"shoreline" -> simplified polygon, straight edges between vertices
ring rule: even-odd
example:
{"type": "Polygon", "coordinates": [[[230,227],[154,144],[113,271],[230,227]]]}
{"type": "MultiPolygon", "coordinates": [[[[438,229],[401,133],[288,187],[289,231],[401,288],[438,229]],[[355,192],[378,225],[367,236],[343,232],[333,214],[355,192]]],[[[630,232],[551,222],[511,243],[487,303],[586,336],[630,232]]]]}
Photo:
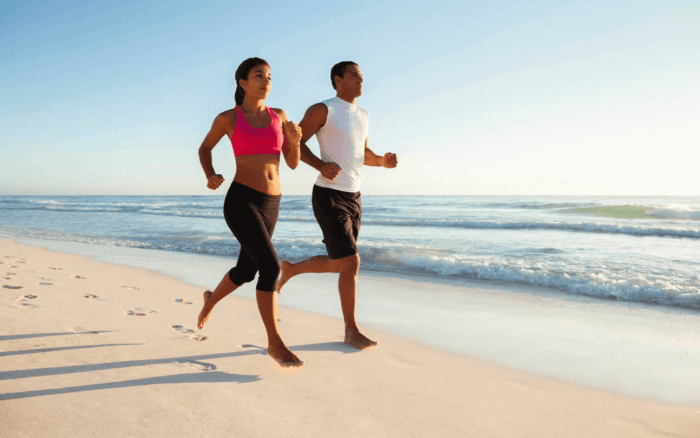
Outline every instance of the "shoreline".
{"type": "MultiPolygon", "coordinates": [[[[410,278],[361,272],[358,284],[357,318],[359,325],[424,344],[428,348],[482,360],[564,382],[604,391],[676,405],[700,406],[700,380],[695,378],[697,366],[700,361],[700,336],[695,329],[700,322],[700,314],[692,310],[607,300],[561,293],[553,289],[534,287],[517,287],[492,282],[444,280],[438,283],[420,277],[410,278]]],[[[51,242],[72,252],[87,251],[89,260],[147,269],[204,289],[213,287],[229,268],[230,261],[218,257],[157,251],[131,248],[99,247],[77,243],[51,242]]],[[[342,327],[342,318],[336,289],[337,277],[332,274],[316,274],[297,277],[288,283],[279,298],[280,308],[294,309],[335,318],[342,327]]],[[[254,286],[244,285],[234,295],[254,300],[254,286]]]]}
{"type": "Polygon", "coordinates": [[[253,299],[232,295],[218,306],[204,331],[193,331],[201,302],[201,288],[153,272],[90,260],[86,257],[1,240],[2,271],[15,273],[3,285],[23,285],[22,289],[3,288],[0,307],[6,327],[0,338],[3,359],[0,363],[0,420],[11,436],[122,436],[126,435],[183,436],[195,433],[205,436],[268,436],[283,430],[290,436],[491,436],[650,437],[665,434],[692,437],[700,424],[700,409],[626,397],[520,371],[480,359],[441,351],[368,325],[367,334],[380,342],[379,347],[359,352],[342,343],[342,320],[289,308],[280,308],[281,331],[288,345],[307,362],[298,370],[283,369],[264,354],[265,334],[253,299]]]}

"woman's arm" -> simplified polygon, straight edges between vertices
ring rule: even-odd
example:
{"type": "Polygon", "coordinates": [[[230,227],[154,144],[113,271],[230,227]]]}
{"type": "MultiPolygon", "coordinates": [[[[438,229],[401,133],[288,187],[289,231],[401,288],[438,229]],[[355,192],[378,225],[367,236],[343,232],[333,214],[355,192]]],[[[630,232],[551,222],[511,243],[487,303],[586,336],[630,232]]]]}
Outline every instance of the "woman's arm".
{"type": "MultiPolygon", "coordinates": [[[[235,118],[235,114],[220,113],[215,119],[210,130],[203,141],[198,151],[199,155],[200,163],[207,179],[207,187],[215,191],[224,181],[223,175],[216,174],[212,162],[212,150],[226,133],[227,129],[231,122],[231,117],[235,118]]],[[[235,119],[234,124],[235,127],[235,119]]]]}
{"type": "Polygon", "coordinates": [[[286,162],[289,168],[294,169],[298,166],[300,159],[300,150],[301,128],[295,123],[288,120],[285,112],[280,109],[273,109],[278,116],[282,124],[284,139],[282,150],[286,162]]]}

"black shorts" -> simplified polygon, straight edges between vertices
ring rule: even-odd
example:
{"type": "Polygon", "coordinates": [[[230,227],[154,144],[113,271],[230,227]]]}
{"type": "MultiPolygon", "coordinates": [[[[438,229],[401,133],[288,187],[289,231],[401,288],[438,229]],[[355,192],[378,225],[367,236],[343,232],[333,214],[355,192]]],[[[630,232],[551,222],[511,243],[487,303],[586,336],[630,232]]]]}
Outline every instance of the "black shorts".
{"type": "Polygon", "coordinates": [[[350,193],[314,185],[312,195],[312,204],[315,217],[321,228],[329,257],[335,260],[354,255],[358,253],[356,242],[359,234],[361,222],[361,201],[360,192],[350,193]]]}

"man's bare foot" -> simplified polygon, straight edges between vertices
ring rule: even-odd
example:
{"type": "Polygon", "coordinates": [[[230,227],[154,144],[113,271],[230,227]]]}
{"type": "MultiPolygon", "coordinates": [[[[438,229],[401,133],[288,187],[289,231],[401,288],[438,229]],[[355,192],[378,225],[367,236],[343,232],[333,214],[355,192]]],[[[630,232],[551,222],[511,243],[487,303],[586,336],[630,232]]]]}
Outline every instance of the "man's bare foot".
{"type": "Polygon", "coordinates": [[[276,361],[280,366],[285,367],[301,367],[305,362],[301,360],[292,352],[281,342],[280,342],[273,345],[269,345],[267,351],[268,355],[276,361]]]}
{"type": "Polygon", "coordinates": [[[203,299],[204,303],[201,311],[198,318],[198,327],[201,331],[209,318],[211,312],[214,306],[211,302],[212,291],[205,291],[203,294],[203,299]]]}
{"type": "Polygon", "coordinates": [[[278,280],[276,287],[276,292],[279,294],[286,283],[294,276],[292,270],[293,272],[293,267],[291,263],[285,260],[281,262],[280,269],[280,277],[278,280]]]}
{"type": "Polygon", "coordinates": [[[346,330],[345,338],[344,342],[348,345],[354,348],[361,349],[366,349],[378,345],[378,343],[369,339],[359,332],[359,330],[355,331],[346,330]]]}

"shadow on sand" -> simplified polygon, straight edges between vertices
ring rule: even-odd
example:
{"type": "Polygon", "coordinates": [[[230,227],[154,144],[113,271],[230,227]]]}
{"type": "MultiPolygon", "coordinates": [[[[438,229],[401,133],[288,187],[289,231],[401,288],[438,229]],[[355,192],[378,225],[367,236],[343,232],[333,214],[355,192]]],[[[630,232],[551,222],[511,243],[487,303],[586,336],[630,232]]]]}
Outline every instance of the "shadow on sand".
{"type": "MultiPolygon", "coordinates": [[[[246,351],[155,359],[136,360],[94,364],[68,366],[49,368],[25,369],[0,372],[0,380],[10,380],[36,377],[40,377],[137,367],[174,363],[196,365],[201,367],[199,372],[106,383],[83,385],[71,387],[0,394],[0,400],[11,400],[62,394],[149,385],[188,383],[249,383],[261,380],[260,376],[254,375],[232,374],[219,371],[215,371],[216,366],[203,362],[207,360],[229,358],[252,355],[266,354],[266,348],[250,344],[245,344],[246,351]]],[[[340,342],[327,342],[322,343],[299,345],[289,348],[294,351],[333,351],[345,354],[361,351],[340,342]]],[[[1,353],[0,355],[10,355],[29,354],[39,352],[68,350],[73,349],[128,345],[141,345],[139,344],[105,344],[99,345],[62,347],[1,353]]],[[[13,338],[48,336],[53,336],[65,334],[79,334],[81,333],[63,333],[27,335],[17,335],[13,338]]]]}
{"type": "Polygon", "coordinates": [[[348,345],[343,342],[326,342],[324,343],[308,344],[289,347],[291,351],[332,351],[339,352],[344,354],[357,353],[361,351],[348,345]]]}
{"type": "Polygon", "coordinates": [[[90,331],[70,332],[48,333],[38,333],[28,334],[10,335],[0,336],[0,342],[5,341],[11,340],[26,339],[44,337],[56,336],[79,335],[106,333],[113,332],[113,330],[106,331],[90,331]]]}
{"type": "Polygon", "coordinates": [[[245,351],[203,355],[175,357],[158,359],[135,360],[105,363],[69,366],[50,368],[42,368],[23,370],[17,370],[0,372],[0,380],[10,380],[35,377],[41,377],[97,371],[110,370],[124,368],[137,367],[175,363],[186,363],[201,362],[206,360],[228,358],[242,356],[261,354],[266,354],[265,350],[261,351],[245,351]]]}
{"type": "MultiPolygon", "coordinates": [[[[345,354],[352,353],[356,353],[362,351],[349,346],[342,342],[324,342],[326,343],[307,344],[303,345],[291,346],[288,348],[292,351],[332,351],[345,354]]],[[[262,354],[266,354],[266,348],[251,344],[243,344],[242,348],[254,348],[262,354]]]]}
{"type": "Polygon", "coordinates": [[[0,352],[0,357],[29,354],[44,353],[60,351],[83,349],[106,347],[123,346],[127,346],[142,345],[140,344],[130,344],[124,343],[122,344],[102,344],[98,345],[76,346],[58,347],[44,348],[40,348],[29,350],[18,351],[0,352]]]}
{"type": "Polygon", "coordinates": [[[248,383],[262,380],[257,376],[251,375],[231,374],[218,371],[201,372],[148,378],[98,384],[76,386],[72,387],[21,392],[1,394],[0,400],[11,400],[52,395],[65,394],[80,392],[133,387],[137,386],[190,383],[248,383]]]}

